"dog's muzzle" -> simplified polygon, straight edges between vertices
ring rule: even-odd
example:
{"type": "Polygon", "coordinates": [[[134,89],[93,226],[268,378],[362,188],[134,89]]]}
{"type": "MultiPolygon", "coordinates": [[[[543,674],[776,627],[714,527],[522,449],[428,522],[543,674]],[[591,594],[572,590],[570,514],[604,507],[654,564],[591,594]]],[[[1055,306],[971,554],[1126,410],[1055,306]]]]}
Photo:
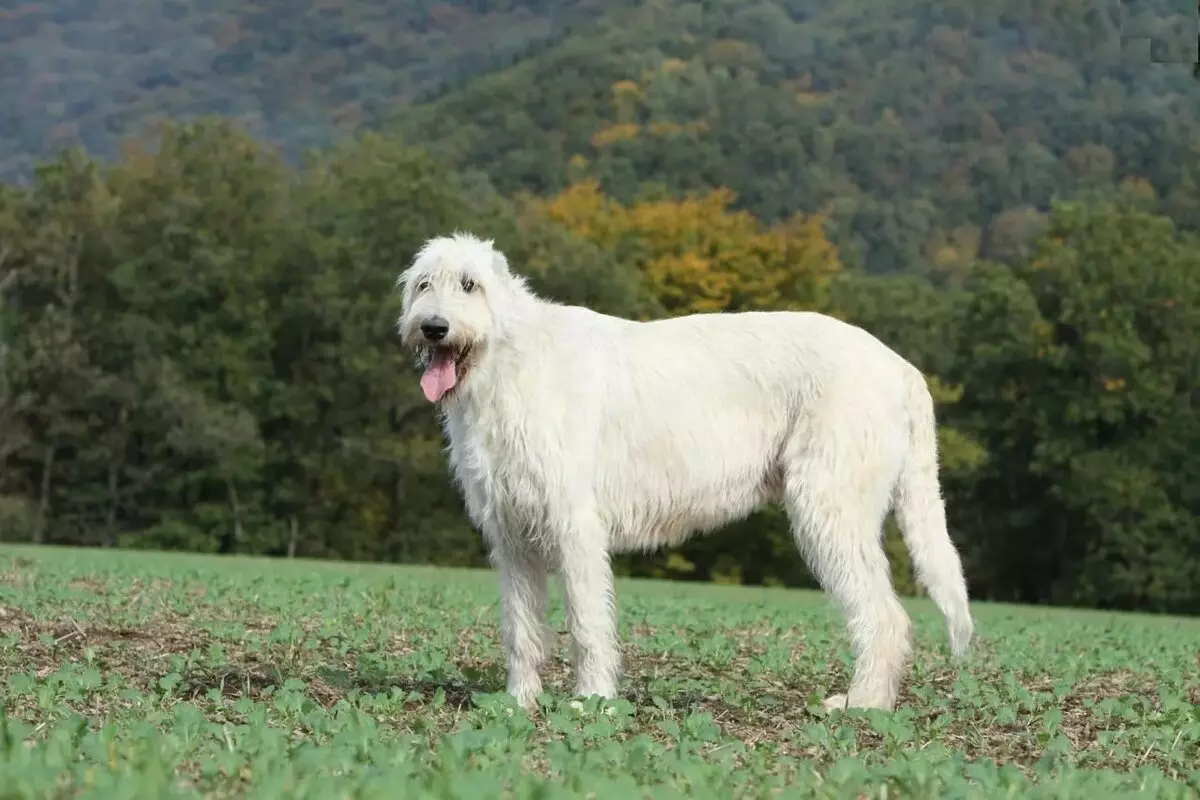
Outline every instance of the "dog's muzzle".
{"type": "Polygon", "coordinates": [[[443,318],[435,316],[429,318],[420,324],[420,330],[427,341],[436,343],[442,341],[447,335],[449,331],[449,322],[443,318]]]}

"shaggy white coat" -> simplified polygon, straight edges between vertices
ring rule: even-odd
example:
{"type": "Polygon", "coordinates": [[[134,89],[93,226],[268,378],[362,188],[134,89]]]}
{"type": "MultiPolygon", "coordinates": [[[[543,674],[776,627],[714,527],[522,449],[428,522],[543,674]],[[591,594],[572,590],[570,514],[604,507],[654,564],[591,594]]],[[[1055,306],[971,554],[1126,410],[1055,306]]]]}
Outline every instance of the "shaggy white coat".
{"type": "Polygon", "coordinates": [[[866,331],[818,313],[768,312],[698,315],[640,323],[535,297],[491,243],[460,233],[428,241],[397,282],[403,288],[402,337],[426,362],[436,345],[466,355],[457,384],[438,402],[449,443],[449,463],[464,495],[467,514],[486,539],[500,582],[502,637],[507,659],[509,690],[525,708],[535,705],[550,639],[545,625],[547,572],[556,569],[562,578],[579,695],[616,696],[619,668],[611,553],[669,546],[744,517],[766,503],[780,503],[789,515],[796,544],[817,578],[845,613],[856,664],[847,694],[830,697],[825,706],[893,709],[910,648],[910,622],[891,585],[881,532],[886,512],[894,508],[919,579],[946,618],[953,654],[963,653],[974,631],[960,558],[948,535],[939,484],[934,408],[923,374],[866,331]],[[431,318],[447,322],[449,331],[437,345],[424,339],[420,326],[431,318]]]}

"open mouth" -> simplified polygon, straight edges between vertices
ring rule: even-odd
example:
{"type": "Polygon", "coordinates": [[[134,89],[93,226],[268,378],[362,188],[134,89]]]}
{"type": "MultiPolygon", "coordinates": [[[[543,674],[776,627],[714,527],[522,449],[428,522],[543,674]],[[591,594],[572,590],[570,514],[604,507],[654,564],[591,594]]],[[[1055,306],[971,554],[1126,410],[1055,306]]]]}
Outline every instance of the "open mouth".
{"type": "Polygon", "coordinates": [[[461,347],[447,346],[435,346],[428,349],[425,354],[427,359],[420,384],[427,401],[434,403],[440,402],[460,384],[466,373],[469,365],[468,358],[471,352],[470,344],[461,347]]]}

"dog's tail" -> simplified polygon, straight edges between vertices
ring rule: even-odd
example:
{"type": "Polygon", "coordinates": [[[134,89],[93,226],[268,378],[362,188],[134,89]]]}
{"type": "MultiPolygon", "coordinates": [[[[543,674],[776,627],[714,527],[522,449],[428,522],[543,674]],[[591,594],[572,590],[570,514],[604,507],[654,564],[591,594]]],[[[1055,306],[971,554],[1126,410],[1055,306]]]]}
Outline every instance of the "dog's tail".
{"type": "Polygon", "coordinates": [[[906,547],[910,554],[917,578],[946,619],[951,649],[955,657],[964,653],[973,634],[974,625],[968,603],[968,595],[960,557],[948,533],[945,510],[938,478],[938,457],[936,424],[933,401],[923,376],[915,370],[909,381],[906,401],[910,422],[910,445],[908,458],[896,486],[894,507],[906,547]]]}

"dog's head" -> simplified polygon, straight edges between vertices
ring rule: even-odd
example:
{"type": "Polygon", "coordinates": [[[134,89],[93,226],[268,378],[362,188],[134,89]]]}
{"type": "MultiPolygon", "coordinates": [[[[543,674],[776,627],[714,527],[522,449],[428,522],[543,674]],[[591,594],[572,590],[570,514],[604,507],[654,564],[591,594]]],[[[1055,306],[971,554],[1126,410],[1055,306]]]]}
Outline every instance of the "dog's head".
{"type": "Polygon", "coordinates": [[[416,255],[412,264],[399,278],[398,284],[402,289],[402,311],[397,323],[402,343],[413,350],[424,372],[421,381],[422,390],[430,402],[438,403],[461,387],[475,364],[498,334],[497,311],[510,289],[511,276],[505,256],[493,247],[493,243],[465,233],[457,233],[451,236],[429,239],[416,255]]]}

